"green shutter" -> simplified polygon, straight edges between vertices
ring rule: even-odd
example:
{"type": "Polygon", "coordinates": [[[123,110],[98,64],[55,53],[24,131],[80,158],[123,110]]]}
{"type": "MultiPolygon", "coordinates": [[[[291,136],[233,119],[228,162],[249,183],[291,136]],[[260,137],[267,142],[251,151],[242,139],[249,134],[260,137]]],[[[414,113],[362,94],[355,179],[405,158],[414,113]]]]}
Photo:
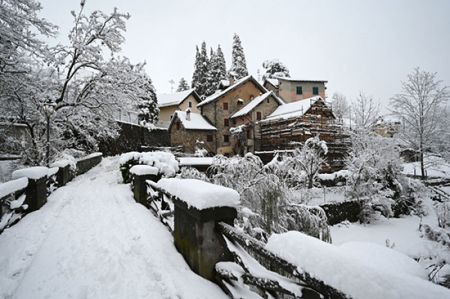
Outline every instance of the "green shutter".
{"type": "Polygon", "coordinates": [[[296,89],[296,94],[300,95],[303,94],[302,90],[302,86],[297,86],[296,89]]]}

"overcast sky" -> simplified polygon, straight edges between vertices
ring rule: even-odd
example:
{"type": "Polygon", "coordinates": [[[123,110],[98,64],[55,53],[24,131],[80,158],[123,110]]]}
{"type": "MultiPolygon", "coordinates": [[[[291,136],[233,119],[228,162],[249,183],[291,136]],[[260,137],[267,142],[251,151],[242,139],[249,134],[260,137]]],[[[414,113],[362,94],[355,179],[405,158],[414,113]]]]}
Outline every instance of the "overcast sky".
{"type": "MultiPolygon", "coordinates": [[[[249,72],[256,76],[264,59],[277,58],[287,65],[292,77],[328,80],[328,97],[338,90],[351,99],[361,90],[372,96],[386,106],[390,97],[400,90],[400,81],[417,66],[427,71],[438,72],[438,77],[450,86],[450,1],[442,0],[424,1],[393,1],[389,0],[379,1],[343,0],[339,1],[261,0],[225,0],[219,1],[207,0],[162,0],[158,1],[140,0],[86,0],[86,11],[101,10],[110,13],[115,6],[121,11],[130,13],[131,17],[127,24],[126,42],[123,48],[123,55],[128,56],[134,62],[147,61],[147,73],[151,76],[158,93],[170,91],[169,79],[177,82],[181,76],[191,81],[196,45],[205,40],[208,47],[222,46],[228,68],[231,61],[231,45],[233,33],[239,33],[244,48],[249,72]]],[[[42,15],[61,28],[58,41],[65,43],[73,20],[69,10],[78,10],[80,0],[40,0],[43,6],[42,15]]]]}

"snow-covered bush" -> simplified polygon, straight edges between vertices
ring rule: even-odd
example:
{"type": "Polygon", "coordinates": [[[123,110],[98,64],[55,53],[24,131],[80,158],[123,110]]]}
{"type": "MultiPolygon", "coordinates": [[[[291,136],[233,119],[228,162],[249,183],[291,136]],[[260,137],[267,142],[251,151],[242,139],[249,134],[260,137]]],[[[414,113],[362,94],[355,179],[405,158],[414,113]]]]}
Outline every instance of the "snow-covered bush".
{"type": "Polygon", "coordinates": [[[242,226],[249,234],[263,240],[272,232],[283,232],[290,229],[299,230],[316,237],[330,241],[326,217],[324,212],[320,207],[309,208],[301,205],[297,205],[297,201],[283,179],[279,178],[281,166],[275,164],[265,167],[259,157],[249,153],[242,157],[237,156],[230,158],[219,156],[215,157],[212,165],[208,170],[208,176],[213,183],[232,188],[239,192],[243,208],[238,212],[238,225],[242,226]]]}
{"type": "Polygon", "coordinates": [[[159,151],[153,152],[145,152],[141,153],[137,152],[130,152],[122,154],[119,160],[121,173],[123,178],[124,183],[129,183],[131,180],[129,170],[132,166],[142,164],[156,167],[159,171],[159,175],[166,177],[173,177],[178,172],[179,168],[179,164],[175,157],[172,153],[159,151]]]}
{"type": "Polygon", "coordinates": [[[291,163],[292,155],[283,153],[277,153],[271,161],[264,166],[266,172],[273,174],[278,177],[282,184],[289,188],[298,188],[304,185],[306,181],[306,173],[300,169],[295,163],[291,163]]]}
{"type": "Polygon", "coordinates": [[[207,177],[205,173],[201,172],[194,168],[190,167],[182,167],[180,171],[177,175],[176,177],[178,178],[189,179],[196,179],[208,182],[210,181],[208,177],[207,177]]]}

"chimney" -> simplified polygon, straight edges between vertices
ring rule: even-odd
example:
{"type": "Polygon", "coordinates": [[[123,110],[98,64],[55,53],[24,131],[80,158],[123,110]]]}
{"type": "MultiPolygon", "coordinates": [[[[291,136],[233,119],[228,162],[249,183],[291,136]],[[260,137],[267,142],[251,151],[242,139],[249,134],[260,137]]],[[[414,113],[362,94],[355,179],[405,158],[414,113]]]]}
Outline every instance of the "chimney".
{"type": "Polygon", "coordinates": [[[228,74],[228,76],[229,86],[233,85],[235,83],[236,79],[235,80],[236,73],[234,71],[230,71],[228,74]]]}
{"type": "Polygon", "coordinates": [[[191,112],[191,111],[188,107],[188,109],[186,109],[186,120],[189,121],[191,120],[191,114],[190,116],[191,112]]]}

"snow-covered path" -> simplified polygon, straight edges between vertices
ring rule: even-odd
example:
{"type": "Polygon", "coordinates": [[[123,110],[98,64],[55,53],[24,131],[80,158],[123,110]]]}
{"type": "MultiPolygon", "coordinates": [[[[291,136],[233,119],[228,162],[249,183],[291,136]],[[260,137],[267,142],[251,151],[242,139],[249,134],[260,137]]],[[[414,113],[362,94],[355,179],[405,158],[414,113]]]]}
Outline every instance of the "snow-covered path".
{"type": "Polygon", "coordinates": [[[175,249],[172,237],[166,229],[146,208],[134,202],[128,185],[120,184],[120,176],[116,158],[106,158],[101,164],[84,175],[78,177],[66,186],[57,190],[50,196],[46,205],[40,210],[30,214],[17,224],[0,235],[0,298],[226,298],[225,294],[214,284],[198,276],[191,271],[182,257],[175,249]]]}

